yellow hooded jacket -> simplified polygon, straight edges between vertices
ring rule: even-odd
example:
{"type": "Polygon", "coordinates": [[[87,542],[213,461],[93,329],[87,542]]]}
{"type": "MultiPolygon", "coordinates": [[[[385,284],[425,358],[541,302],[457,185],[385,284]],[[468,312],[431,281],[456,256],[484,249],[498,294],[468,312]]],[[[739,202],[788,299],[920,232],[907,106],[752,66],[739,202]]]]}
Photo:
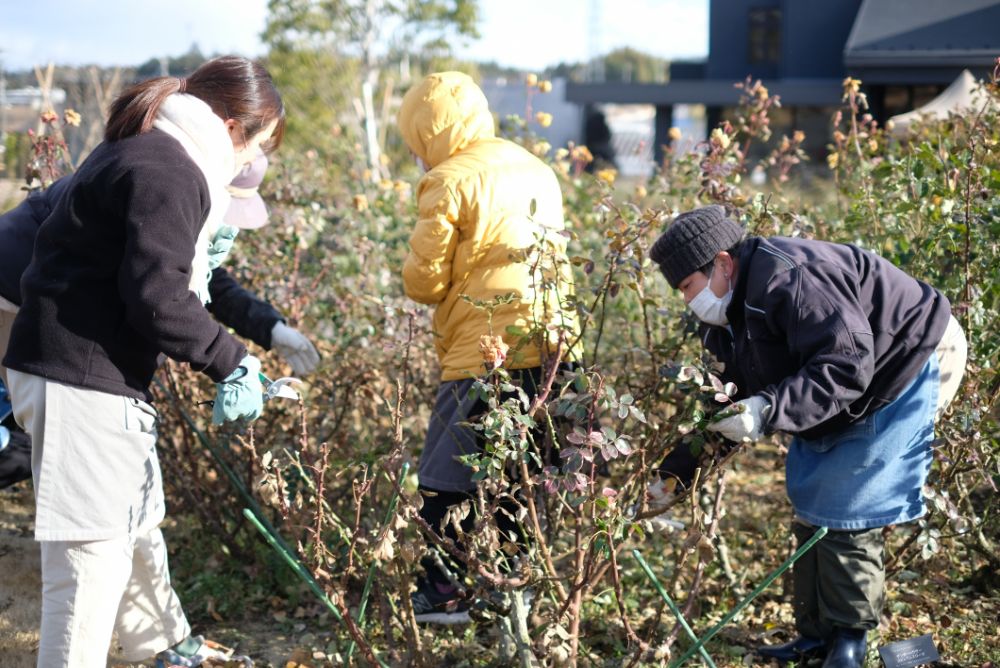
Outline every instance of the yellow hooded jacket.
{"type": "Polygon", "coordinates": [[[574,311],[563,306],[572,289],[571,274],[566,255],[562,195],[555,173],[546,164],[515,143],[495,137],[493,118],[483,93],[469,76],[454,71],[429,75],[405,94],[397,121],[406,144],[429,168],[417,187],[419,219],[410,239],[410,251],[403,269],[404,290],[413,301],[436,305],[433,324],[444,381],[484,375],[485,369],[479,341],[484,334],[500,335],[511,348],[505,367],[515,369],[539,366],[543,360],[543,345],[553,354],[561,330],[572,333],[564,339],[575,340],[578,326],[574,311]],[[516,295],[514,301],[495,309],[491,330],[487,312],[468,302],[463,296],[485,303],[508,294],[516,295]],[[522,332],[537,330],[538,325],[549,325],[547,335],[530,339],[507,332],[512,325],[522,332]],[[547,248],[540,256],[548,259],[538,263],[539,254],[525,256],[525,249],[547,248]]]}

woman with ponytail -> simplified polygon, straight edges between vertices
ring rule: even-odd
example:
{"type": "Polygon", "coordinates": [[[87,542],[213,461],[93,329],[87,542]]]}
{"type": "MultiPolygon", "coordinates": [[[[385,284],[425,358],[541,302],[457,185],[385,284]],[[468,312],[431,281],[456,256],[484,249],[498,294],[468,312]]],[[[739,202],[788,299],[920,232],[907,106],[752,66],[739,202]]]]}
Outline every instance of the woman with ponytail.
{"type": "Polygon", "coordinates": [[[15,417],[33,441],[32,471],[36,498],[36,538],[41,544],[43,602],[38,665],[43,667],[104,668],[113,631],[128,662],[156,656],[158,666],[195,666],[224,654],[192,633],[170,581],[160,523],[164,517],[162,482],[155,446],[157,414],[148,387],[163,356],[187,363],[217,384],[213,421],[254,419],[261,413],[260,363],[208,312],[211,244],[230,203],[226,184],[263,149],[266,153],[280,145],[284,126],[284,103],[265,68],[241,57],[221,57],[205,63],[187,78],[163,77],[142,82],[125,91],[112,105],[104,141],[81,164],[38,232],[33,259],[21,281],[22,300],[3,364],[8,370],[15,417]]]}

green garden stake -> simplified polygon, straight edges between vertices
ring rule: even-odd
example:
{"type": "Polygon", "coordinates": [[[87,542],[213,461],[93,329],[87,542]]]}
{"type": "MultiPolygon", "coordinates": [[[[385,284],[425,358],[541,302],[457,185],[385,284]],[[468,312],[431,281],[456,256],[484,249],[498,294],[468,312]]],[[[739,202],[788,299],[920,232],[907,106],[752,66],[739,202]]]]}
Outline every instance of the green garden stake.
{"type": "Polygon", "coordinates": [[[209,451],[216,463],[247,505],[251,508],[257,518],[281,544],[285,550],[290,551],[290,547],[285,542],[266,516],[257,501],[225,460],[216,444],[209,439],[185,410],[173,394],[169,392],[159,379],[155,379],[158,387],[170,397],[179,413],[205,448],[209,451]]]}
{"type": "MultiPolygon", "coordinates": [[[[637,548],[632,550],[633,555],[679,622],[682,627],[690,639],[696,643],[700,642],[685,619],[681,611],[671,599],[637,548]]],[[[706,664],[712,668],[717,668],[704,646],[700,646],[699,652],[706,664]]]]}
{"type": "Polygon", "coordinates": [[[692,646],[680,659],[670,665],[670,668],[678,668],[682,665],[697,652],[703,649],[704,645],[777,578],[789,568],[829,531],[827,527],[820,527],[813,536],[785,561],[777,570],[773,572],[763,581],[746,597],[692,646]]]}
{"type": "MultiPolygon", "coordinates": [[[[370,566],[364,587],[362,593],[356,619],[360,630],[364,630],[366,623],[365,616],[367,604],[377,565],[374,561],[370,566]]],[[[397,489],[401,489],[409,470],[410,462],[403,462],[401,469],[398,488],[395,490],[387,511],[383,525],[387,524],[393,516],[397,505],[399,493],[397,489]]],[[[356,648],[356,644],[352,639],[347,649],[346,656],[349,662],[356,648]]]]}
{"type": "MultiPolygon", "coordinates": [[[[279,542],[276,536],[269,532],[249,508],[244,508],[243,514],[263,536],[268,543],[283,559],[296,574],[305,582],[308,587],[333,615],[338,622],[345,622],[339,611],[309,572],[293,554],[285,550],[279,542]]],[[[385,662],[376,656],[379,665],[385,668],[389,668],[385,662]]]]}
{"type": "Polygon", "coordinates": [[[284,549],[275,536],[263,525],[249,508],[244,508],[243,514],[263,536],[267,542],[283,559],[289,566],[307,585],[316,596],[332,613],[339,622],[343,622],[343,618],[336,607],[308,571],[294,555],[284,549]]]}

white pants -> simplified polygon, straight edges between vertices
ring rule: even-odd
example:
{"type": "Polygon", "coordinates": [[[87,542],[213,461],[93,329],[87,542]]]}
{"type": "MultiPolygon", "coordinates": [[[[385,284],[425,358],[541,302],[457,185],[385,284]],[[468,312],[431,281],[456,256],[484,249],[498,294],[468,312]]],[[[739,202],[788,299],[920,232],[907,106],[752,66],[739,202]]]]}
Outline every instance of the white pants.
{"type": "Polygon", "coordinates": [[[158,526],[163,517],[162,481],[155,449],[156,412],[151,406],[139,400],[69,386],[13,370],[9,372],[15,419],[32,437],[32,465],[36,499],[36,539],[41,543],[42,571],[42,615],[38,667],[104,668],[113,631],[117,631],[127,661],[142,660],[184,639],[191,631],[170,581],[166,549],[158,526]]]}
{"type": "Polygon", "coordinates": [[[8,373],[15,420],[32,438],[32,470],[36,500],[35,539],[41,541],[102,541],[128,536],[134,539],[148,533],[162,522],[164,515],[162,480],[155,444],[157,414],[153,407],[141,400],[67,385],[10,369],[8,373]]]}
{"type": "Polygon", "coordinates": [[[42,575],[42,617],[38,663],[38,668],[105,668],[112,631],[116,631],[126,661],[140,661],[178,643],[191,633],[179,600],[170,583],[166,547],[159,529],[133,540],[126,538],[89,542],[71,541],[41,541],[42,575]]]}

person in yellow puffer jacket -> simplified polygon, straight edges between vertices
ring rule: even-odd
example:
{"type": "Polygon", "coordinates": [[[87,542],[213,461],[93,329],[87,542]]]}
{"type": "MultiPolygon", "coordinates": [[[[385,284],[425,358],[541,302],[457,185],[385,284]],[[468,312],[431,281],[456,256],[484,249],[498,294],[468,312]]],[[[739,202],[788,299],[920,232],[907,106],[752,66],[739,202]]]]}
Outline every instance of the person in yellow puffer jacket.
{"type": "MultiPolygon", "coordinates": [[[[404,292],[416,302],[435,305],[433,327],[443,378],[420,459],[418,479],[425,496],[421,516],[437,529],[449,506],[465,501],[474,487],[471,470],[457,458],[478,452],[476,432],[462,425],[483,411],[483,405],[468,394],[473,382],[487,372],[486,358],[502,362],[531,397],[542,382],[542,367],[555,356],[572,360],[578,325],[574,308],[566,306],[572,285],[566,246],[561,188],[552,169],[518,144],[495,136],[494,121],[484,94],[468,75],[456,72],[430,74],[405,94],[398,116],[398,126],[408,147],[427,171],[417,186],[419,217],[410,240],[410,251],[403,269],[404,292]],[[496,308],[490,321],[487,311],[468,301],[490,302],[513,294],[513,300],[496,308]],[[484,341],[483,336],[499,336],[510,349],[509,354],[493,340],[484,341]],[[529,338],[508,332],[544,332],[529,338]],[[539,247],[544,261],[536,262],[539,247]]],[[[459,622],[468,619],[447,576],[425,562],[426,578],[422,579],[413,598],[418,621],[459,622]]]]}

